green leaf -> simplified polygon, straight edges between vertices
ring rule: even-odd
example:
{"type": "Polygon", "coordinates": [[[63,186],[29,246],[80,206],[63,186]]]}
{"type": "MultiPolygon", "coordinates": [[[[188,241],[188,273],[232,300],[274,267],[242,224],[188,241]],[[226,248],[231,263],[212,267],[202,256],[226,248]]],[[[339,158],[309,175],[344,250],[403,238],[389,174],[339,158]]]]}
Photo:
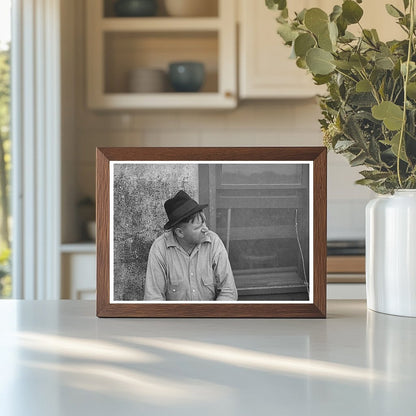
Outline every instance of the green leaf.
{"type": "Polygon", "coordinates": [[[308,69],[305,58],[303,57],[299,57],[296,59],[296,63],[297,67],[301,68],[302,69],[308,69]]]}
{"type": "Polygon", "coordinates": [[[407,96],[408,98],[416,100],[416,82],[411,82],[407,84],[407,96]]]}
{"type": "Polygon", "coordinates": [[[329,83],[331,80],[331,76],[329,75],[323,75],[315,74],[313,77],[313,79],[315,83],[315,85],[321,85],[329,83]]]}
{"type": "Polygon", "coordinates": [[[268,8],[272,10],[282,10],[286,8],[287,4],[286,0],[265,0],[265,3],[268,8]]]}
{"type": "Polygon", "coordinates": [[[305,7],[302,11],[296,14],[296,17],[298,21],[303,23],[304,21],[305,15],[307,10],[305,7]]]}
{"type": "MultiPolygon", "coordinates": [[[[391,150],[396,157],[398,156],[399,150],[400,136],[400,132],[398,132],[398,133],[394,135],[391,141],[382,141],[385,145],[391,146],[391,150]]],[[[407,162],[409,161],[405,150],[405,141],[403,138],[402,144],[400,148],[400,154],[399,158],[404,161],[407,162]]]]}
{"type": "Polygon", "coordinates": [[[334,146],[334,151],[339,152],[343,152],[350,148],[350,147],[354,145],[354,142],[349,140],[338,140],[334,146]]]}
{"type": "Polygon", "coordinates": [[[375,63],[376,67],[386,70],[393,70],[395,64],[392,58],[393,57],[378,56],[377,58],[376,56],[375,63]]]}
{"type": "Polygon", "coordinates": [[[366,144],[366,140],[363,131],[361,127],[362,121],[358,115],[351,115],[346,121],[344,127],[344,132],[347,137],[351,140],[355,142],[358,146],[361,149],[365,148],[366,144]]]}
{"type": "Polygon", "coordinates": [[[380,41],[379,38],[378,34],[376,29],[371,29],[371,31],[373,38],[376,42],[379,42],[380,41]]]}
{"type": "Polygon", "coordinates": [[[379,94],[382,99],[383,100],[387,99],[386,98],[385,90],[386,82],[385,78],[383,78],[379,88],[378,90],[379,94]]]}
{"type": "Polygon", "coordinates": [[[355,183],[356,184],[360,185],[369,186],[374,183],[374,180],[372,179],[358,179],[360,180],[356,180],[355,183]]]}
{"type": "Polygon", "coordinates": [[[329,16],[331,22],[335,22],[338,18],[338,17],[342,15],[342,7],[338,5],[334,5],[332,13],[329,16]]]}
{"type": "Polygon", "coordinates": [[[409,0],[403,0],[403,2],[405,10],[409,7],[409,0]]]}
{"type": "Polygon", "coordinates": [[[355,167],[363,164],[367,158],[366,154],[363,152],[362,151],[359,155],[354,158],[350,160],[350,165],[351,167],[355,167]]]}
{"type": "MultiPolygon", "coordinates": [[[[406,75],[406,62],[402,62],[400,67],[400,71],[403,77],[404,76],[406,75]]],[[[409,62],[409,73],[413,72],[416,68],[416,65],[413,61],[409,62]]]]}
{"type": "Polygon", "coordinates": [[[342,9],[343,11],[342,15],[349,24],[353,24],[359,22],[363,14],[363,9],[354,1],[350,0],[346,0],[342,5],[342,9]]]}
{"type": "Polygon", "coordinates": [[[365,93],[351,93],[348,98],[348,104],[354,106],[361,107],[371,107],[375,105],[376,105],[376,101],[372,93],[367,92],[367,93],[363,92],[365,93]]]}
{"type": "Polygon", "coordinates": [[[282,14],[276,18],[276,21],[280,24],[288,24],[288,22],[287,18],[285,18],[282,14]]]}
{"type": "Polygon", "coordinates": [[[369,30],[365,29],[364,28],[362,32],[363,34],[364,40],[371,45],[373,45],[375,42],[373,38],[372,32],[369,30]]]}
{"type": "Polygon", "coordinates": [[[344,70],[350,70],[352,67],[351,63],[347,61],[339,60],[332,60],[334,61],[330,61],[338,68],[344,70]]]}
{"type": "Polygon", "coordinates": [[[355,55],[352,55],[349,61],[353,67],[359,70],[363,69],[368,63],[366,59],[362,56],[358,54],[353,54],[355,55]]]}
{"type": "Polygon", "coordinates": [[[295,40],[298,35],[298,32],[292,29],[292,27],[288,24],[280,24],[277,31],[278,33],[286,43],[289,43],[295,40]]]}
{"type": "Polygon", "coordinates": [[[333,45],[336,46],[338,35],[338,28],[336,24],[337,23],[331,22],[328,24],[329,34],[330,38],[333,45]]]}
{"type": "Polygon", "coordinates": [[[367,179],[377,180],[384,179],[390,176],[392,174],[389,172],[382,172],[374,170],[369,170],[365,171],[358,172],[367,179]]]}
{"type": "MultiPolygon", "coordinates": [[[[356,39],[356,36],[350,32],[349,31],[345,31],[344,35],[338,38],[338,41],[342,43],[348,43],[356,39]]],[[[337,28],[339,32],[339,27],[337,24],[337,28]]]]}
{"type": "Polygon", "coordinates": [[[380,148],[379,147],[378,141],[374,136],[371,136],[369,146],[369,152],[374,161],[376,165],[379,165],[381,160],[380,148]]]}
{"type": "Polygon", "coordinates": [[[372,107],[372,116],[378,120],[382,120],[384,124],[388,129],[393,131],[401,129],[403,115],[403,111],[400,106],[397,105],[390,101],[384,101],[379,104],[372,107]]]}
{"type": "Polygon", "coordinates": [[[305,57],[309,49],[313,48],[316,44],[316,42],[314,38],[311,34],[307,33],[301,33],[295,40],[294,44],[294,48],[295,52],[298,57],[305,57]]]}
{"type": "Polygon", "coordinates": [[[336,22],[338,30],[338,31],[341,37],[345,35],[348,24],[348,23],[345,18],[342,15],[337,18],[336,22]]]}
{"type": "Polygon", "coordinates": [[[334,45],[331,39],[329,31],[329,30],[328,26],[327,29],[319,34],[318,37],[318,44],[320,48],[325,50],[329,52],[333,52],[334,50],[334,45]]]}
{"type": "Polygon", "coordinates": [[[388,13],[392,16],[397,18],[402,17],[405,15],[398,9],[394,6],[390,4],[386,4],[385,7],[388,13]]]}
{"type": "Polygon", "coordinates": [[[313,48],[308,51],[306,55],[306,62],[310,70],[314,75],[316,74],[325,75],[331,73],[335,69],[335,65],[332,63],[333,57],[331,53],[323,50],[319,48],[313,48]]]}
{"type": "Polygon", "coordinates": [[[309,30],[316,35],[318,35],[323,32],[327,29],[328,20],[328,16],[322,9],[318,8],[312,8],[307,10],[305,14],[304,23],[309,30]]]}
{"type": "Polygon", "coordinates": [[[371,84],[368,80],[364,79],[363,79],[356,84],[356,91],[359,92],[371,92],[371,84]]]}

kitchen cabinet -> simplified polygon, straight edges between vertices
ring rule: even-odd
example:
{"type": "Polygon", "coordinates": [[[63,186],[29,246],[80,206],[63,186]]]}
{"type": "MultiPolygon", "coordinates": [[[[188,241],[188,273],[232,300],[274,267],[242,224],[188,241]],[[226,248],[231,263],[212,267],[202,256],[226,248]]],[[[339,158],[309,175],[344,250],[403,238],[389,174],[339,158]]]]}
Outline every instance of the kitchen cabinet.
{"type": "MultiPolygon", "coordinates": [[[[325,87],[314,85],[311,75],[297,67],[294,59],[290,59],[291,49],[283,44],[282,40],[277,33],[277,25],[275,18],[279,12],[268,10],[263,1],[239,0],[238,6],[239,26],[239,96],[243,99],[283,99],[312,97],[326,92],[325,87]]],[[[378,0],[367,0],[360,5],[365,10],[361,23],[365,28],[376,28],[381,40],[386,41],[395,38],[403,38],[403,33],[399,27],[378,0]]],[[[305,8],[319,7],[329,13],[332,9],[334,4],[342,4],[342,1],[326,0],[299,0],[289,4],[289,12],[299,11],[305,8]]],[[[357,34],[360,30],[359,25],[351,25],[348,30],[357,34]]],[[[391,3],[402,9],[402,0],[392,0],[391,3]]]]}
{"type": "Polygon", "coordinates": [[[96,266],[95,243],[77,243],[75,244],[63,244],[61,247],[61,265],[62,269],[61,294],[61,299],[84,300],[95,300],[96,296],[96,266]]]}
{"type": "MultiPolygon", "coordinates": [[[[277,34],[277,24],[275,20],[278,12],[267,9],[263,1],[239,0],[239,94],[242,99],[256,98],[267,99],[275,99],[306,98],[315,96],[323,91],[322,87],[314,86],[311,75],[297,67],[294,59],[289,59],[292,50],[284,45],[282,40],[277,34]]],[[[317,7],[325,8],[325,3],[329,0],[298,0],[296,4],[296,11],[304,8],[317,7]]]]}
{"type": "Polygon", "coordinates": [[[87,36],[87,100],[89,109],[117,109],[198,108],[233,108],[237,105],[236,30],[236,8],[234,0],[206,0],[217,3],[217,15],[204,17],[172,17],[162,14],[152,17],[115,17],[110,2],[103,0],[87,0],[86,5],[87,18],[86,22],[87,36]],[[177,93],[168,87],[164,92],[152,93],[141,93],[129,92],[127,79],[130,71],[142,68],[168,70],[169,63],[179,61],[198,61],[204,63],[206,75],[204,84],[199,92],[177,93]]]}

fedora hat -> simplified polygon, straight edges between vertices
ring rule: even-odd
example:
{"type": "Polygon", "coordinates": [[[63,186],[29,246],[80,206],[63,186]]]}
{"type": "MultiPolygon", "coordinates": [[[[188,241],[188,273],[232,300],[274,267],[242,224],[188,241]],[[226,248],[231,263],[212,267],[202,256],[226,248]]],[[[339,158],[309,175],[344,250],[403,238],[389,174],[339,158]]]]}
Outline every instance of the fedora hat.
{"type": "Polygon", "coordinates": [[[169,230],[174,226],[179,223],[184,219],[202,210],[208,206],[208,204],[204,204],[200,205],[193,199],[184,191],[180,190],[173,198],[169,199],[164,203],[164,207],[169,220],[164,226],[164,230],[169,230]]]}

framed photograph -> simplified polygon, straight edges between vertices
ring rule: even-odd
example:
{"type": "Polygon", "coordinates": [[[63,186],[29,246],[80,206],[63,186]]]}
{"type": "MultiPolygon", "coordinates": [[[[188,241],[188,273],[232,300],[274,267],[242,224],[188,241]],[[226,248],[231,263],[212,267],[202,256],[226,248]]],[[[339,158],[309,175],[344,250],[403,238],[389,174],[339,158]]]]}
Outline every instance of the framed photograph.
{"type": "Polygon", "coordinates": [[[167,317],[324,318],[326,314],[326,171],[326,147],[158,148],[97,148],[97,317],[167,317]]]}

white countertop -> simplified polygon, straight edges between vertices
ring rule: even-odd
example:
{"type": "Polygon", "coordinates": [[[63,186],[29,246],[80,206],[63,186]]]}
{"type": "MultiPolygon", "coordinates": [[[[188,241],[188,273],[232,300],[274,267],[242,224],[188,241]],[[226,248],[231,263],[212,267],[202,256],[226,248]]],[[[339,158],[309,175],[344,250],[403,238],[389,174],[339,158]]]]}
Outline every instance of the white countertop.
{"type": "Polygon", "coordinates": [[[123,415],[282,415],[398,415],[416,415],[416,319],[385,315],[366,310],[365,302],[359,301],[329,301],[327,320],[283,319],[101,319],[95,318],[95,301],[0,301],[0,415],[8,416],[123,415]]]}

